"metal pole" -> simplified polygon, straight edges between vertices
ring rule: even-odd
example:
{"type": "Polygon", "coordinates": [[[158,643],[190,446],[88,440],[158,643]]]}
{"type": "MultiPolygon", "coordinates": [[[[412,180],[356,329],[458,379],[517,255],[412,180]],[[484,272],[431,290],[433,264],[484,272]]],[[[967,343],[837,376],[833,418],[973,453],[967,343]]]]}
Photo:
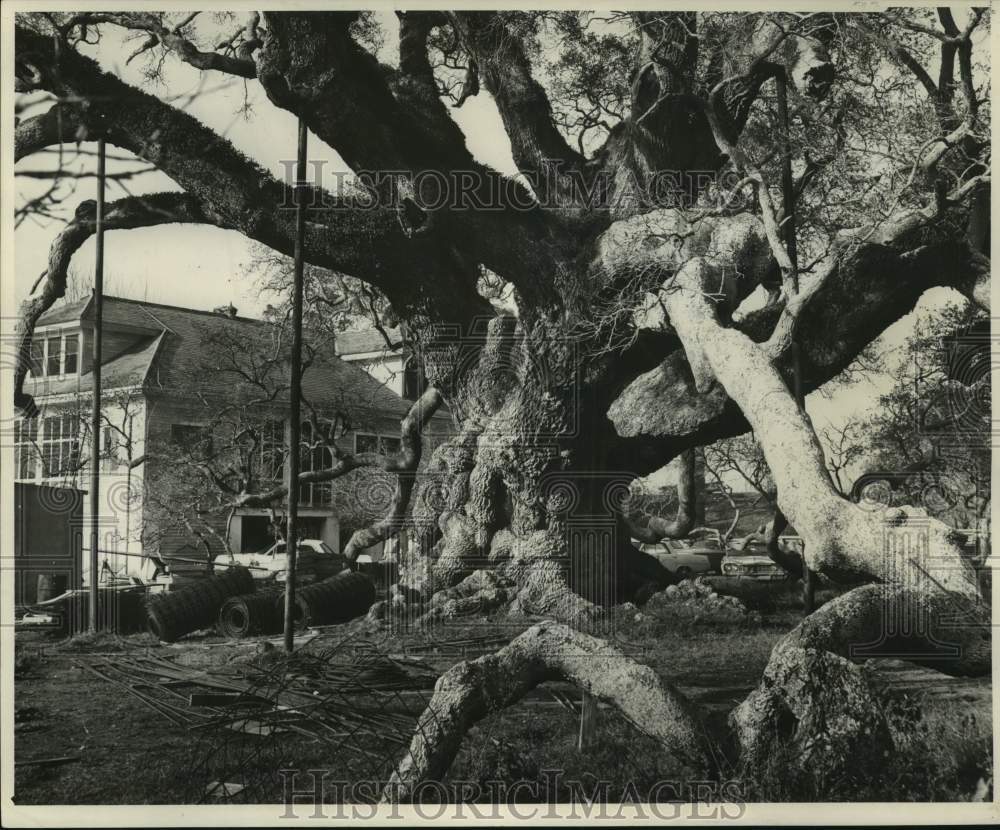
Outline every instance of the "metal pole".
{"type": "Polygon", "coordinates": [[[287,521],[286,545],[287,555],[284,631],[285,652],[292,653],[293,647],[298,520],[301,419],[300,414],[302,325],[306,183],[307,141],[307,129],[304,121],[300,117],[298,127],[298,148],[295,190],[296,210],[296,233],[294,251],[293,309],[292,320],[293,331],[291,361],[290,400],[290,446],[288,470],[287,521]]]}
{"type": "Polygon", "coordinates": [[[105,176],[105,141],[103,137],[98,140],[97,194],[95,224],[95,239],[96,247],[94,297],[94,319],[92,363],[93,390],[91,431],[90,540],[89,632],[96,632],[98,621],[98,567],[100,512],[100,473],[101,387],[103,305],[104,214],[105,176]]]}
{"type": "MultiPolygon", "coordinates": [[[[792,157],[787,102],[786,80],[783,73],[779,73],[776,79],[778,115],[781,126],[782,144],[782,154],[783,236],[792,266],[792,292],[797,295],[799,288],[793,178],[792,177],[792,157]]],[[[804,408],[804,397],[801,376],[801,364],[798,337],[794,335],[792,343],[793,371],[793,382],[795,398],[800,408],[804,408]]]]}
{"type": "MultiPolygon", "coordinates": [[[[797,295],[799,289],[795,211],[795,201],[792,171],[792,155],[787,103],[786,79],[784,73],[779,73],[776,80],[778,115],[781,126],[782,148],[783,235],[792,267],[792,292],[797,295]]],[[[797,331],[793,336],[791,345],[793,373],[793,389],[797,406],[804,412],[804,393],[801,372],[801,352],[797,331]]],[[[804,555],[802,565],[803,570],[802,585],[803,612],[806,617],[813,612],[815,605],[815,589],[816,581],[804,555]]]]}

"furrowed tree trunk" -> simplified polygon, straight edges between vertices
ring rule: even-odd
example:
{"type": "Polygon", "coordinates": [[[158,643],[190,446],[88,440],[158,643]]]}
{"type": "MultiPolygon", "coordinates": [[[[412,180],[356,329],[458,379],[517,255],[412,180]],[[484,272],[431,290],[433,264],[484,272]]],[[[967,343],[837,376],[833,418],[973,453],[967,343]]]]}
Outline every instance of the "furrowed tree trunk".
{"type": "Polygon", "coordinates": [[[609,422],[599,415],[603,392],[595,390],[581,345],[544,321],[533,323],[506,317],[492,320],[482,336],[437,343],[429,362],[429,381],[451,391],[449,406],[459,426],[456,435],[434,451],[423,473],[412,503],[412,519],[422,544],[402,569],[400,586],[405,595],[427,598],[460,582],[478,569],[488,566],[513,587],[516,608],[586,625],[598,606],[612,605],[625,599],[629,569],[624,566],[631,540],[620,514],[632,476],[626,473],[606,473],[605,449],[611,439],[609,422]]]}

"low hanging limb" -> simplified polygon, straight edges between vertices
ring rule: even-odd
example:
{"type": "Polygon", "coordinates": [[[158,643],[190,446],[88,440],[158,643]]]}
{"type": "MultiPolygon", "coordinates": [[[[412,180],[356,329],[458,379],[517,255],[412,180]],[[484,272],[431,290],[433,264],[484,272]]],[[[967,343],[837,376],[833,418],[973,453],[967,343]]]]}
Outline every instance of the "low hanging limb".
{"type": "MultiPolygon", "coordinates": [[[[18,348],[14,377],[14,406],[29,418],[38,413],[32,396],[22,391],[31,361],[31,341],[36,321],[59,299],[65,295],[70,261],[75,253],[95,231],[95,202],[88,200],[79,205],[73,218],[53,241],[50,250],[47,270],[43,275],[40,290],[22,303],[15,332],[18,348]]],[[[187,194],[171,192],[124,198],[106,205],[103,221],[106,229],[131,229],[175,222],[207,223],[225,226],[217,217],[210,217],[197,200],[187,194]]]]}
{"type": "Polygon", "coordinates": [[[627,719],[700,774],[706,774],[715,768],[710,744],[696,706],[651,668],[640,664],[602,640],[552,621],[531,627],[498,652],[454,666],[438,679],[432,699],[420,719],[408,751],[383,791],[382,800],[391,803],[411,801],[424,782],[442,780],[447,773],[468,730],[482,718],[514,704],[541,683],[552,680],[568,680],[596,698],[615,705],[627,719]]]}
{"type": "Polygon", "coordinates": [[[621,515],[633,538],[645,543],[655,544],[666,538],[672,539],[686,537],[695,526],[696,484],[696,462],[694,449],[688,449],[680,455],[680,468],[676,488],[678,503],[676,518],[671,523],[657,516],[651,517],[646,527],[642,527],[632,522],[623,511],[621,515]]]}
{"type": "Polygon", "coordinates": [[[857,665],[873,658],[899,658],[953,676],[985,677],[991,670],[990,627],[980,619],[976,606],[952,594],[919,590],[904,585],[868,584],[852,590],[823,605],[788,634],[774,647],[760,684],[730,715],[729,721],[740,750],[740,763],[750,769],[766,766],[775,753],[793,754],[803,766],[827,765],[827,771],[841,774],[848,767],[855,771],[872,761],[872,747],[892,740],[881,703],[881,694],[868,674],[857,665]],[[821,728],[828,747],[820,756],[815,753],[817,727],[821,728]]]}

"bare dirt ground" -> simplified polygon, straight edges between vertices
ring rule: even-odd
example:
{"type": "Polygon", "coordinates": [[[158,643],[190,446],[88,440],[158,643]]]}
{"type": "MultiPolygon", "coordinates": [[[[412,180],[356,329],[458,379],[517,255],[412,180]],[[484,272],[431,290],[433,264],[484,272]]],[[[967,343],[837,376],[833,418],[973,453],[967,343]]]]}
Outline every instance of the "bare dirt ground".
{"type": "MultiPolygon", "coordinates": [[[[207,782],[201,765],[213,744],[213,735],[175,725],[122,689],[88,673],[79,663],[98,654],[153,654],[187,666],[211,668],[250,658],[261,651],[258,641],[227,641],[209,634],[195,635],[169,647],[144,634],[120,638],[108,634],[56,642],[40,632],[19,633],[15,708],[16,804],[189,803],[203,799],[207,782]],[[52,758],[73,759],[56,765],[27,763],[52,758]]],[[[575,795],[569,782],[582,782],[589,791],[607,781],[606,798],[640,797],[659,781],[676,779],[682,772],[657,746],[606,706],[600,709],[597,741],[582,753],[576,747],[579,716],[571,708],[580,692],[565,684],[555,684],[555,697],[548,685],[535,690],[522,703],[486,718],[468,734],[449,778],[484,785],[478,800],[489,800],[488,781],[533,782],[541,789],[525,789],[524,800],[564,800],[575,795]]],[[[905,709],[921,739],[887,765],[884,781],[871,782],[869,796],[881,800],[955,800],[969,798],[992,779],[991,687],[988,680],[955,679],[891,659],[877,667],[881,680],[905,709]],[[936,747],[940,758],[926,758],[926,746],[936,747]]],[[[788,595],[745,624],[719,623],[710,619],[656,619],[638,610],[626,612],[611,636],[627,651],[648,664],[709,710],[709,727],[724,735],[726,716],[757,684],[774,644],[801,619],[793,597],[788,595]]],[[[428,631],[376,636],[377,646],[387,652],[415,655],[436,672],[493,649],[531,624],[480,618],[428,631]]],[[[365,772],[340,768],[326,746],[301,740],[291,751],[297,769],[339,769],[346,779],[365,772]]],[[[731,769],[730,775],[743,781],[741,791],[749,800],[786,800],[797,796],[753,781],[753,771],[731,769]]],[[[268,783],[255,800],[281,801],[281,781],[262,755],[259,772],[268,783]]],[[[358,629],[349,625],[326,628],[313,643],[334,644],[358,629]]],[[[858,797],[852,792],[830,792],[824,797],[858,797]]]]}

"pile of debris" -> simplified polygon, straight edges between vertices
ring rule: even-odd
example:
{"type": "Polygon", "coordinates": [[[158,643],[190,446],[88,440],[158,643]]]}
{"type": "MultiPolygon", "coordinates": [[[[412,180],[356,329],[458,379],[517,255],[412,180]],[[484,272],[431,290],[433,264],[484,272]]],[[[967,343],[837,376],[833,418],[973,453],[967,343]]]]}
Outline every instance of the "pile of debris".
{"type": "Polygon", "coordinates": [[[684,580],[652,595],[645,605],[635,616],[635,622],[642,622],[643,618],[653,616],[687,617],[693,622],[750,622],[759,619],[759,615],[748,610],[738,598],[717,593],[705,579],[699,577],[693,580],[684,580]]]}
{"type": "Polygon", "coordinates": [[[425,710],[439,673],[420,659],[384,653],[376,643],[337,643],[332,646],[312,643],[290,655],[271,648],[253,659],[208,667],[190,667],[158,654],[90,655],[75,658],[75,665],[130,696],[159,716],[190,733],[192,758],[188,770],[191,802],[214,801],[220,798],[260,803],[281,798],[280,779],[274,771],[290,765],[293,757],[305,751],[336,760],[346,768],[362,770],[376,782],[387,782],[407,747],[420,716],[425,710]]]}

